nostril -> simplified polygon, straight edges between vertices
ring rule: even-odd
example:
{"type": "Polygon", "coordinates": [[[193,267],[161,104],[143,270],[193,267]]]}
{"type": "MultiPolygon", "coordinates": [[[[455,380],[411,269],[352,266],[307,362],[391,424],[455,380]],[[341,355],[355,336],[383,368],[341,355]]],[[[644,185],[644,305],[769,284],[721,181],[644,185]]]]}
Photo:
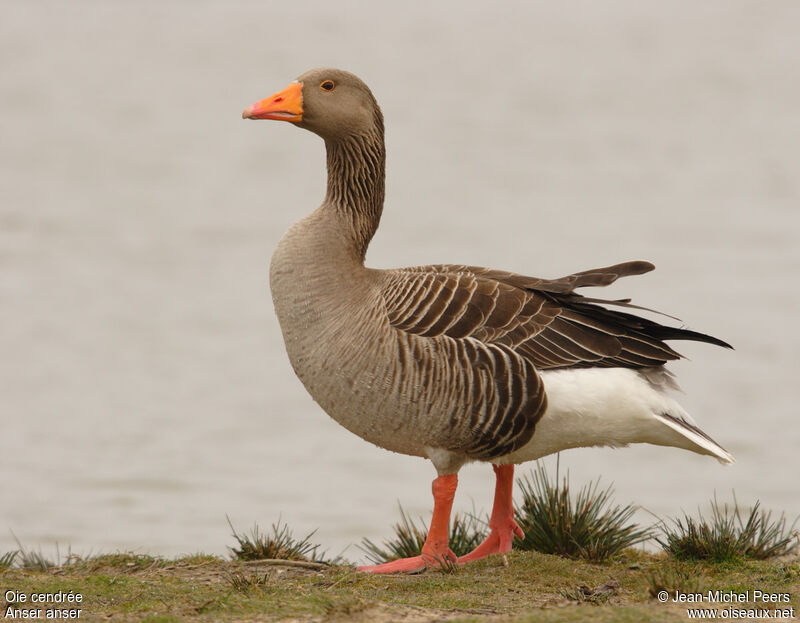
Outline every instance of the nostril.
{"type": "Polygon", "coordinates": [[[278,103],[282,101],[283,101],[283,97],[276,97],[273,101],[274,103],[278,103]]]}

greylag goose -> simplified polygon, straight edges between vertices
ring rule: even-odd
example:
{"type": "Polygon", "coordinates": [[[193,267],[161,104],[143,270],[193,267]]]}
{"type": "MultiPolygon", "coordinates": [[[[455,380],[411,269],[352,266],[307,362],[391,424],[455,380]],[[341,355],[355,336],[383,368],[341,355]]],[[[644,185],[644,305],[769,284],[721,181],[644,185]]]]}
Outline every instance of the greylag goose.
{"type": "Polygon", "coordinates": [[[497,478],[488,538],[472,552],[458,559],[460,563],[511,550],[513,537],[523,535],[513,516],[512,495],[514,465],[569,448],[647,443],[682,448],[730,463],[734,457],[708,436],[666,391],[675,385],[664,363],[681,357],[666,340],[693,340],[731,348],[718,338],[682,328],[666,326],[631,313],[629,300],[602,300],[577,294],[577,288],[608,285],[619,278],[646,273],[655,267],[646,261],[633,261],[577,273],[557,279],[542,279],[474,266],[436,265],[389,270],[369,269],[364,264],[367,247],[378,226],[383,207],[385,159],[383,114],[369,88],[356,75],[336,69],[314,69],[300,76],[285,89],[246,108],[242,118],[282,120],[314,132],[324,140],[327,153],[327,192],[321,206],[291,227],[278,244],[270,264],[270,284],[275,308],[292,368],[316,402],[341,425],[371,443],[392,451],[430,459],[438,473],[433,483],[434,511],[422,555],[360,569],[377,573],[410,572],[455,557],[448,545],[448,524],[460,467],[470,461],[491,462],[497,478]]]}

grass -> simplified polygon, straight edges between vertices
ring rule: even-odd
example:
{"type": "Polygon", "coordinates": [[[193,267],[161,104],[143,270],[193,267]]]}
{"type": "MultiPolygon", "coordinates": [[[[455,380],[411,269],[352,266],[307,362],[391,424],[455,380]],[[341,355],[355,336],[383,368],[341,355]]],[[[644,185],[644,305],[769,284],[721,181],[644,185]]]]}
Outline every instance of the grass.
{"type": "Polygon", "coordinates": [[[237,532],[228,518],[228,522],[233,536],[238,543],[238,547],[229,548],[234,558],[238,560],[250,561],[262,559],[280,559],[298,561],[324,562],[324,554],[318,554],[319,545],[312,543],[310,540],[314,532],[301,539],[294,538],[287,524],[282,524],[280,518],[276,523],[272,524],[270,533],[262,533],[257,525],[253,527],[249,535],[237,532]]]}
{"type": "Polygon", "coordinates": [[[612,596],[618,593],[620,586],[619,582],[612,579],[597,587],[591,588],[585,585],[580,585],[571,589],[562,591],[562,595],[567,599],[572,601],[589,603],[599,605],[607,603],[612,596]]]}
{"type": "MultiPolygon", "coordinates": [[[[23,569],[35,571],[45,571],[50,568],[61,564],[61,559],[60,552],[56,544],[56,558],[57,562],[55,563],[45,557],[41,551],[35,551],[26,549],[12,531],[12,535],[17,543],[18,549],[9,559],[8,564],[9,568],[16,561],[19,566],[23,569]]],[[[67,560],[70,560],[71,554],[68,554],[67,560]]],[[[4,554],[4,558],[10,554],[4,554]]]]}
{"type": "Polygon", "coordinates": [[[247,593],[255,589],[260,589],[268,586],[271,578],[269,573],[260,574],[254,573],[248,574],[237,572],[233,572],[228,578],[228,582],[235,591],[242,593],[247,593]]]}
{"type": "MultiPolygon", "coordinates": [[[[662,603],[654,598],[660,593],[741,592],[752,590],[789,595],[790,602],[766,605],[800,609],[800,559],[788,555],[797,551],[798,534],[782,515],[776,521],[756,504],[747,515],[713,502],[711,520],[683,518],[662,524],[660,542],[668,552],[648,553],[630,548],[647,537],[648,532],[630,523],[633,507],[611,504],[612,488],[600,489],[599,480],[571,494],[567,477],[560,483],[551,481],[541,466],[521,482],[523,498],[517,514],[532,552],[518,549],[504,556],[494,556],[462,566],[446,564],[417,575],[378,576],[362,573],[336,560],[320,564],[319,546],[311,542],[312,533],[298,540],[280,519],[265,533],[256,526],[246,535],[231,527],[236,546],[231,548],[232,560],[200,554],[170,560],[145,554],[121,553],[90,556],[56,555],[56,562],[23,547],[0,556],[1,596],[68,591],[82,594],[82,619],[156,622],[237,620],[243,622],[292,620],[302,623],[354,620],[387,623],[393,620],[520,623],[686,621],[686,604],[662,603]],[[704,555],[734,551],[735,555],[704,555]]],[[[427,532],[421,520],[413,521],[401,508],[395,536],[379,546],[365,539],[360,547],[376,562],[418,554],[427,532]]],[[[451,545],[458,555],[470,551],[485,537],[487,524],[474,514],[454,517],[451,545]]],[[[7,601],[2,610],[17,606],[7,601]]]]}
{"type": "Polygon", "coordinates": [[[300,622],[357,620],[384,623],[395,620],[434,621],[530,623],[645,621],[686,621],[686,609],[674,604],[662,604],[650,597],[654,590],[687,590],[695,587],[694,578],[702,577],[704,590],[739,591],[748,588],[792,595],[789,606],[800,607],[800,563],[796,560],[744,560],[736,564],[674,562],[665,555],[628,550],[601,564],[533,552],[510,552],[505,565],[502,557],[493,557],[463,566],[453,575],[434,568],[413,576],[375,576],[357,572],[351,566],[331,565],[316,570],[274,562],[249,562],[198,555],[171,560],[132,554],[115,554],[85,558],[63,566],[34,571],[12,567],[1,575],[3,589],[22,593],[70,591],[82,594],[83,620],[202,622],[233,620],[244,622],[292,620],[300,622]]]}
{"type": "Polygon", "coordinates": [[[689,565],[678,563],[671,563],[658,566],[648,575],[649,591],[650,597],[655,598],[662,590],[670,594],[677,592],[686,594],[707,591],[708,579],[702,571],[695,565],[689,565]]]}
{"type": "Polygon", "coordinates": [[[515,540],[515,546],[524,550],[530,550],[573,558],[582,558],[596,562],[602,562],[630,547],[650,538],[650,531],[629,522],[637,507],[612,505],[613,488],[599,489],[599,480],[582,487],[574,497],[570,493],[569,477],[565,476],[560,484],[551,480],[543,466],[539,463],[534,471],[518,481],[522,490],[523,501],[516,510],[517,520],[526,537],[515,540]]]}
{"type": "Polygon", "coordinates": [[[348,617],[362,612],[368,608],[369,603],[355,596],[349,596],[341,598],[323,593],[312,596],[312,604],[321,610],[327,618],[340,617],[348,617]]]}
{"type": "MultiPolygon", "coordinates": [[[[363,539],[359,547],[371,561],[377,564],[403,558],[420,555],[428,532],[426,525],[421,518],[416,522],[410,518],[400,505],[401,520],[393,526],[394,538],[384,540],[381,547],[368,539],[363,539]]],[[[479,519],[474,515],[463,515],[456,513],[452,519],[450,527],[450,548],[457,557],[467,554],[480,544],[487,535],[486,522],[479,519]]],[[[449,568],[446,564],[444,568],[449,568]]]]}
{"type": "Polygon", "coordinates": [[[108,570],[113,570],[120,573],[134,573],[153,569],[167,564],[163,558],[129,552],[118,552],[114,553],[83,557],[75,555],[70,562],[70,566],[83,570],[89,573],[108,570]]]}
{"type": "Polygon", "coordinates": [[[777,520],[773,520],[771,512],[760,510],[758,500],[744,519],[735,497],[733,506],[720,505],[715,497],[711,504],[711,518],[707,519],[700,514],[699,519],[694,519],[685,514],[682,518],[660,523],[661,534],[655,539],[675,560],[707,560],[715,562],[730,562],[745,558],[763,560],[797,553],[800,539],[795,528],[797,520],[789,527],[783,514],[777,520]]]}
{"type": "Polygon", "coordinates": [[[4,571],[12,567],[16,558],[19,553],[17,549],[0,555],[0,572],[4,571]]]}
{"type": "MultiPolygon", "coordinates": [[[[516,510],[517,521],[525,534],[524,539],[515,539],[515,548],[601,562],[632,546],[651,538],[650,530],[641,528],[629,522],[636,510],[634,506],[619,506],[611,504],[613,488],[599,489],[599,480],[581,488],[574,499],[570,492],[568,476],[560,484],[551,480],[542,464],[538,464],[535,470],[517,481],[522,490],[523,500],[516,510]]],[[[427,528],[422,520],[412,521],[400,506],[401,521],[393,526],[394,536],[378,545],[366,538],[359,547],[372,562],[378,563],[419,555],[427,534],[427,528]]],[[[486,538],[488,522],[473,515],[454,515],[450,530],[450,547],[457,556],[469,553],[486,538]]]]}

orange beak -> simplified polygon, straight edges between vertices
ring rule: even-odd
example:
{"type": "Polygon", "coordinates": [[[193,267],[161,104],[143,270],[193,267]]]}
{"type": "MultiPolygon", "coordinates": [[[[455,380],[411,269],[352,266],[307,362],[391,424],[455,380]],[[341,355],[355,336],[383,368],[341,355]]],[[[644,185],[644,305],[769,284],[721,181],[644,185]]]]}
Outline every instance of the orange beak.
{"type": "Polygon", "coordinates": [[[242,114],[243,119],[262,119],[281,120],[293,122],[302,122],[303,109],[302,104],[302,84],[294,81],[285,89],[248,107],[242,114]]]}

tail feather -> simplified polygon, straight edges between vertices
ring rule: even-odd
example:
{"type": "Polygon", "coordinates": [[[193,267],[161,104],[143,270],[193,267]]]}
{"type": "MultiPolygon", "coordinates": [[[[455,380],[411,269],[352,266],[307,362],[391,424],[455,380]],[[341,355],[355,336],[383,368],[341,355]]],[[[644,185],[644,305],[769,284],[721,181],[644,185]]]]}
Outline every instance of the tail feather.
{"type": "Polygon", "coordinates": [[[733,456],[699,428],[688,413],[666,392],[677,387],[671,373],[661,366],[638,371],[627,368],[600,368],[545,370],[541,374],[547,396],[547,409],[537,424],[533,437],[525,446],[503,458],[502,462],[518,463],[539,458],[569,448],[595,446],[622,447],[634,443],[646,443],[680,448],[713,457],[723,463],[735,463],[733,456]]]}
{"type": "Polygon", "coordinates": [[[724,464],[730,464],[735,463],[735,459],[732,455],[692,422],[683,417],[677,416],[667,412],[653,414],[657,419],[701,448],[724,464]]]}

